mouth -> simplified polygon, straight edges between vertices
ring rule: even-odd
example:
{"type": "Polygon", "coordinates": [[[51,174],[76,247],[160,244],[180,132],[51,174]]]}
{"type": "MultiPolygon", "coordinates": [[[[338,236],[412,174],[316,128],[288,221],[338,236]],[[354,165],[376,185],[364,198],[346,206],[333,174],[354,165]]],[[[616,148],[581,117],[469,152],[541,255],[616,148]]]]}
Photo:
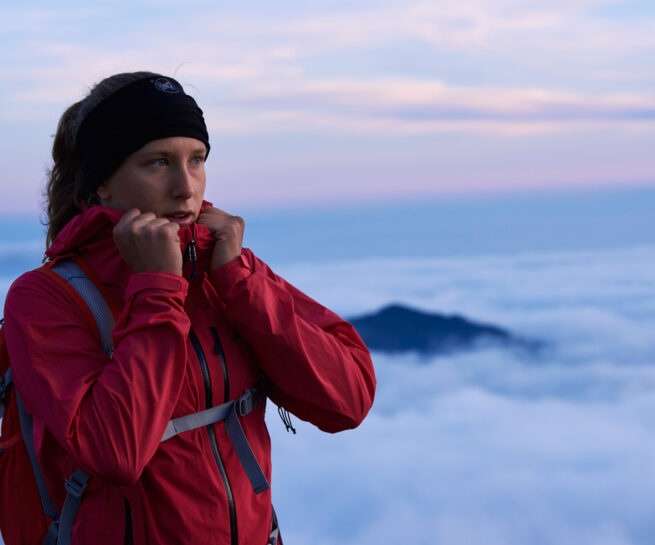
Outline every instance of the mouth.
{"type": "Polygon", "coordinates": [[[181,225],[187,225],[193,223],[194,219],[194,215],[192,211],[181,211],[170,214],[166,214],[164,217],[170,221],[177,223],[181,225]]]}

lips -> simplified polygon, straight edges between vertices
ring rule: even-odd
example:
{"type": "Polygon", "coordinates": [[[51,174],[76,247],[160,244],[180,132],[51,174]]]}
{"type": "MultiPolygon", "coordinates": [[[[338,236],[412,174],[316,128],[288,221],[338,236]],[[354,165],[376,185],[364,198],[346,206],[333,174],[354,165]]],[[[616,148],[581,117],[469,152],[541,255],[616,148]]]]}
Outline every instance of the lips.
{"type": "Polygon", "coordinates": [[[194,219],[193,211],[181,211],[173,213],[164,215],[169,221],[177,223],[181,225],[186,225],[192,223],[194,219]]]}

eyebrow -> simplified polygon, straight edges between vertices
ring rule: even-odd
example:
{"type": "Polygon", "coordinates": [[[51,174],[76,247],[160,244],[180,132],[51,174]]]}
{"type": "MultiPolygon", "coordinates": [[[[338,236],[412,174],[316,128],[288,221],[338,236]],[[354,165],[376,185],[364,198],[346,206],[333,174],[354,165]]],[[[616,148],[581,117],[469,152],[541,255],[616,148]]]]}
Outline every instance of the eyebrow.
{"type": "MultiPolygon", "coordinates": [[[[153,149],[155,150],[140,151],[139,154],[143,156],[147,156],[154,155],[163,156],[167,157],[176,154],[176,152],[165,150],[161,150],[153,149]]],[[[195,148],[189,152],[192,154],[207,154],[207,150],[204,146],[202,147],[195,148]]]]}

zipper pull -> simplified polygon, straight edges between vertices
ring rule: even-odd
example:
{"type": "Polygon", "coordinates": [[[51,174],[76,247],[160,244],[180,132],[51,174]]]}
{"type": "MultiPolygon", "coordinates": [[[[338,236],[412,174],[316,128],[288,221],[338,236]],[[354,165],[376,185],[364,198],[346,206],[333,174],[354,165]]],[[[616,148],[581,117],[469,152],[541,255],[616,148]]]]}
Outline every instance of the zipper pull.
{"type": "Polygon", "coordinates": [[[192,263],[192,270],[191,279],[194,280],[197,278],[197,274],[196,261],[197,260],[196,249],[195,239],[193,236],[188,246],[189,258],[192,263]]]}

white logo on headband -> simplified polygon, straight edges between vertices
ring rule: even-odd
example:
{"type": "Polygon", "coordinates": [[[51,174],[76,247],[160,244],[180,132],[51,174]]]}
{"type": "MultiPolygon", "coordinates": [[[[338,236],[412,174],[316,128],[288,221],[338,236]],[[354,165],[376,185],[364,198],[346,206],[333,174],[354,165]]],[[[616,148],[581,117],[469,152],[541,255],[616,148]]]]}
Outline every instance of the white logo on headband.
{"type": "Polygon", "coordinates": [[[181,89],[177,85],[166,78],[160,77],[155,82],[155,86],[159,91],[172,94],[177,94],[181,92],[181,89]]]}

